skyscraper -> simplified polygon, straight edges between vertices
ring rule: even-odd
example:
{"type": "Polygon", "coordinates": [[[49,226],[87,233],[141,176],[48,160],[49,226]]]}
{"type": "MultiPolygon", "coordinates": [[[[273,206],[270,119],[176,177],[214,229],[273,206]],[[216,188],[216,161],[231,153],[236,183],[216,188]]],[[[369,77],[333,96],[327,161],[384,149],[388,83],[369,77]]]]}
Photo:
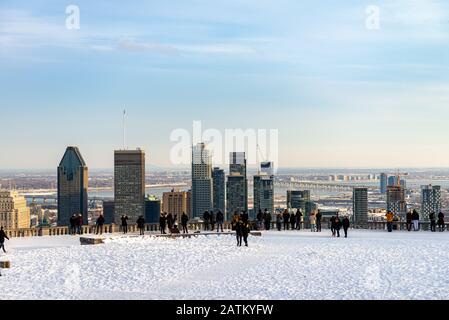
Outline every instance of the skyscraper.
{"type": "Polygon", "coordinates": [[[246,170],[246,161],[244,152],[230,152],[230,167],[229,174],[227,179],[226,188],[226,200],[227,198],[226,206],[228,217],[230,217],[235,212],[248,211],[248,186],[246,170]]]}
{"type": "Polygon", "coordinates": [[[260,209],[263,212],[266,208],[270,213],[274,213],[274,179],[271,162],[262,162],[261,165],[261,169],[259,172],[259,174],[254,176],[254,186],[253,184],[254,192],[254,209],[253,211],[256,216],[260,209]]]}
{"type": "Polygon", "coordinates": [[[25,197],[21,196],[15,191],[4,190],[0,192],[0,226],[2,226],[6,229],[12,230],[22,228],[30,228],[30,210],[27,206],[25,197]]]}
{"type": "Polygon", "coordinates": [[[106,224],[109,224],[114,223],[115,218],[114,209],[115,205],[114,201],[108,200],[104,201],[103,202],[103,214],[105,221],[106,224]]]}
{"type": "Polygon", "coordinates": [[[149,195],[145,198],[145,221],[148,223],[159,223],[159,219],[161,214],[161,200],[155,196],[149,195]]]}
{"type": "Polygon", "coordinates": [[[387,190],[388,180],[388,175],[385,173],[381,173],[380,178],[380,193],[382,194],[386,194],[387,190]]]}
{"type": "Polygon", "coordinates": [[[226,194],[225,187],[226,186],[225,181],[225,174],[224,170],[217,167],[216,166],[213,170],[212,174],[213,182],[213,208],[214,212],[220,211],[224,214],[226,214],[225,207],[226,196],[224,195],[226,194]]]}
{"type": "Polygon", "coordinates": [[[125,214],[128,216],[130,223],[135,223],[139,216],[144,215],[145,181],[145,151],[138,149],[136,150],[116,150],[114,153],[114,179],[115,223],[119,223],[121,216],[125,214]]]}
{"type": "Polygon", "coordinates": [[[304,216],[304,217],[308,217],[312,211],[314,211],[317,207],[315,203],[311,201],[310,191],[308,190],[301,191],[299,190],[287,190],[287,207],[289,208],[296,209],[300,209],[304,216]]]}
{"type": "Polygon", "coordinates": [[[368,221],[368,189],[366,188],[354,188],[353,191],[353,207],[354,221],[356,225],[361,226],[366,226],[368,221]]]}
{"type": "Polygon", "coordinates": [[[438,216],[438,214],[441,210],[441,187],[439,186],[426,185],[421,187],[422,195],[422,207],[421,211],[424,219],[429,219],[429,214],[433,212],[438,216]]]}
{"type": "Polygon", "coordinates": [[[204,211],[213,209],[213,194],[212,171],[212,162],[209,150],[207,150],[204,143],[198,143],[192,150],[192,188],[191,192],[192,210],[192,218],[201,217],[203,216],[204,211]]]}
{"type": "Polygon", "coordinates": [[[386,186],[396,186],[397,184],[397,180],[398,180],[397,176],[389,176],[388,179],[388,185],[386,186]]]}
{"type": "Polygon", "coordinates": [[[184,212],[188,215],[187,198],[188,193],[185,191],[178,191],[173,189],[169,192],[164,192],[163,194],[162,207],[162,211],[165,212],[170,213],[174,216],[176,215],[179,220],[184,212]]]}
{"type": "Polygon", "coordinates": [[[387,189],[387,211],[390,211],[397,215],[401,217],[404,217],[406,213],[407,209],[407,205],[405,199],[405,190],[403,187],[399,186],[388,186],[387,189]]]}
{"type": "Polygon", "coordinates": [[[70,223],[70,217],[74,214],[81,214],[83,218],[83,223],[88,224],[88,168],[77,147],[67,147],[64,155],[58,167],[57,171],[58,211],[58,226],[68,226],[70,223]]]}

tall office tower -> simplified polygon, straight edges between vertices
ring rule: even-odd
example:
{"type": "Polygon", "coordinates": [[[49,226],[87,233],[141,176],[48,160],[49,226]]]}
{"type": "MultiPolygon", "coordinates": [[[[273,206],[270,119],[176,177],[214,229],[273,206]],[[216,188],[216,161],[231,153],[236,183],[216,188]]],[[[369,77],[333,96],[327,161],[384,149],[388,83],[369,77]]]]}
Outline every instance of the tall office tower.
{"type": "Polygon", "coordinates": [[[68,226],[70,223],[70,217],[74,214],[81,214],[83,218],[83,223],[88,224],[88,168],[77,147],[67,147],[64,155],[57,169],[58,217],[57,224],[60,226],[68,226]]]}
{"type": "Polygon", "coordinates": [[[390,186],[397,186],[398,182],[397,184],[398,179],[397,176],[389,176],[388,178],[388,182],[387,187],[390,186]]]}
{"type": "Polygon", "coordinates": [[[110,201],[103,201],[103,214],[105,221],[106,224],[109,224],[114,223],[115,218],[114,209],[115,205],[114,201],[110,201]]]}
{"type": "Polygon", "coordinates": [[[244,152],[230,152],[230,167],[229,174],[227,179],[226,188],[226,200],[227,218],[231,217],[235,212],[248,211],[248,184],[246,170],[246,161],[244,152]]]}
{"type": "Polygon", "coordinates": [[[400,186],[405,189],[406,189],[406,180],[404,179],[400,179],[400,186]]]}
{"type": "Polygon", "coordinates": [[[202,218],[204,212],[213,209],[213,194],[212,171],[212,161],[209,150],[207,150],[204,143],[198,143],[192,150],[192,188],[191,193],[192,219],[197,217],[202,218]]]}
{"type": "Polygon", "coordinates": [[[407,205],[405,199],[405,190],[403,187],[399,186],[388,186],[387,189],[387,211],[390,211],[397,215],[404,218],[407,210],[407,205]]]}
{"type": "Polygon", "coordinates": [[[188,206],[187,199],[188,193],[185,191],[178,191],[173,189],[169,192],[164,192],[162,202],[162,212],[170,213],[177,216],[179,221],[183,212],[188,213],[188,206]]]}
{"type": "Polygon", "coordinates": [[[382,194],[386,194],[387,190],[388,180],[388,175],[385,173],[381,173],[380,178],[380,193],[382,194]]]}
{"type": "Polygon", "coordinates": [[[27,206],[25,197],[21,196],[15,191],[11,191],[0,191],[0,226],[2,226],[6,229],[12,230],[22,228],[30,228],[30,210],[27,206]]]}
{"type": "Polygon", "coordinates": [[[439,186],[426,185],[421,187],[422,193],[422,208],[421,212],[425,220],[429,219],[429,214],[433,212],[438,216],[438,214],[441,210],[441,187],[439,186]]]}
{"type": "Polygon", "coordinates": [[[368,220],[368,188],[353,188],[353,218],[356,225],[361,226],[367,226],[368,220]]]}
{"type": "Polygon", "coordinates": [[[148,223],[159,223],[159,219],[161,214],[161,200],[155,196],[151,195],[148,195],[145,199],[145,221],[148,223]]]}
{"type": "Polygon", "coordinates": [[[224,170],[217,167],[216,166],[213,170],[212,174],[213,182],[213,209],[215,213],[219,211],[220,211],[224,214],[226,214],[225,207],[225,200],[226,202],[225,193],[226,195],[225,186],[225,174],[224,170]]]}
{"type": "Polygon", "coordinates": [[[274,184],[273,167],[271,162],[263,162],[260,169],[259,174],[254,176],[254,186],[253,184],[254,192],[253,191],[254,201],[253,212],[256,216],[260,209],[263,212],[266,208],[270,213],[274,213],[274,184]]]}
{"type": "Polygon", "coordinates": [[[144,215],[145,181],[145,152],[140,149],[135,150],[116,150],[114,153],[114,179],[115,223],[120,223],[120,218],[126,214],[129,219],[129,223],[135,223],[139,216],[144,215]]]}
{"type": "Polygon", "coordinates": [[[317,209],[317,205],[311,200],[310,191],[308,190],[301,191],[297,190],[287,190],[287,207],[294,209],[300,209],[304,216],[304,217],[308,217],[311,213],[317,209]]]}

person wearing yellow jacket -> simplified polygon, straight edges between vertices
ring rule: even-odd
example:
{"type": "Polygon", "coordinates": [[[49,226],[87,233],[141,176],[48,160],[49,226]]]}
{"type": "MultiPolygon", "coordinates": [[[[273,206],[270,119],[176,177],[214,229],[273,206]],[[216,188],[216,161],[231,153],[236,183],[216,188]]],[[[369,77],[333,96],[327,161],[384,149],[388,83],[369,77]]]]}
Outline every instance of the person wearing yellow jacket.
{"type": "Polygon", "coordinates": [[[392,232],[392,228],[393,224],[394,215],[393,213],[389,211],[386,215],[387,224],[387,228],[388,232],[392,232]]]}

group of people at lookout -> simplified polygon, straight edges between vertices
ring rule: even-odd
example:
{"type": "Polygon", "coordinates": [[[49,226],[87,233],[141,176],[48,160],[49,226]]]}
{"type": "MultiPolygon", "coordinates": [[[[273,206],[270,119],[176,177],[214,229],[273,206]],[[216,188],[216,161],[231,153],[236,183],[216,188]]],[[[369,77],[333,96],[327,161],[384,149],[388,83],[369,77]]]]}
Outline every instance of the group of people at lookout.
{"type": "MultiPolygon", "coordinates": [[[[406,226],[406,230],[410,232],[411,231],[420,231],[420,216],[417,210],[409,210],[406,214],[405,218],[406,226]]],[[[445,230],[445,215],[441,212],[437,215],[433,212],[431,212],[428,217],[430,224],[430,232],[437,232],[437,224],[438,226],[438,230],[441,232],[445,230]]],[[[389,211],[386,215],[387,227],[388,233],[398,229],[397,227],[400,219],[395,213],[389,211]]]]}

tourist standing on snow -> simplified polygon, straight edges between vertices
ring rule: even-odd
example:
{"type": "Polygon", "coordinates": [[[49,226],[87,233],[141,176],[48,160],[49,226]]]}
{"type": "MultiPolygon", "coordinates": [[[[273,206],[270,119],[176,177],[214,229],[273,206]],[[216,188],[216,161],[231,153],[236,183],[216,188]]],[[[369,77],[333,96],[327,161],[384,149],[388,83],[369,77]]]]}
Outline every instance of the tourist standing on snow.
{"type": "Polygon", "coordinates": [[[123,234],[127,234],[128,230],[128,225],[127,221],[128,219],[127,215],[122,215],[121,220],[121,225],[123,233],[123,234]]]}
{"type": "Polygon", "coordinates": [[[207,231],[209,230],[209,223],[210,215],[208,211],[206,210],[203,215],[204,225],[204,230],[207,231]]]}
{"type": "Polygon", "coordinates": [[[288,212],[288,209],[285,209],[283,213],[283,220],[284,230],[289,230],[289,220],[290,216],[288,212]]]}
{"type": "MultiPolygon", "coordinates": [[[[248,222],[246,222],[246,223],[242,221],[242,234],[243,240],[245,244],[246,247],[248,247],[248,237],[250,230],[250,226],[248,222]]],[[[241,242],[240,243],[241,245],[241,242]]]]}
{"type": "Polygon", "coordinates": [[[9,240],[9,238],[6,234],[3,228],[4,227],[0,227],[0,249],[2,249],[4,253],[6,253],[5,246],[4,247],[5,239],[9,240]]]}
{"type": "Polygon", "coordinates": [[[170,233],[171,231],[172,230],[174,221],[172,213],[168,213],[167,217],[166,217],[168,229],[170,233]]]}
{"type": "Polygon", "coordinates": [[[350,221],[348,217],[346,216],[345,216],[342,221],[343,231],[344,229],[345,238],[347,238],[347,233],[350,225],[350,221]]]}
{"type": "Polygon", "coordinates": [[[290,215],[290,219],[291,229],[293,230],[297,229],[295,228],[296,226],[296,217],[293,211],[292,211],[290,215]]]}
{"type": "Polygon", "coordinates": [[[338,214],[337,214],[335,218],[335,230],[337,237],[340,237],[340,231],[342,224],[341,220],[338,214]]]}
{"type": "Polygon", "coordinates": [[[247,224],[249,220],[249,216],[247,212],[245,211],[243,211],[241,215],[241,218],[244,224],[247,224]]]}
{"type": "Polygon", "coordinates": [[[411,210],[409,210],[406,215],[406,227],[407,231],[409,231],[410,232],[412,228],[412,214],[411,210]]]}
{"type": "Polygon", "coordinates": [[[181,221],[183,232],[184,233],[188,233],[188,229],[187,227],[189,219],[188,215],[184,212],[183,213],[181,217],[181,221]]]}
{"type": "Polygon", "coordinates": [[[81,214],[78,214],[77,218],[76,219],[76,223],[77,233],[80,234],[82,233],[82,229],[83,219],[81,214]]]}
{"type": "Polygon", "coordinates": [[[419,215],[417,211],[415,210],[413,210],[412,216],[413,230],[415,231],[419,231],[419,215]]]}
{"type": "Polygon", "coordinates": [[[330,227],[332,234],[332,236],[335,236],[336,225],[335,224],[336,217],[334,216],[333,215],[330,219],[330,227]]]}
{"type": "Polygon", "coordinates": [[[225,232],[223,230],[224,219],[224,215],[222,211],[220,209],[217,213],[216,218],[217,227],[217,231],[218,233],[221,227],[221,232],[225,232]]]}
{"type": "Polygon", "coordinates": [[[279,211],[276,215],[276,224],[278,231],[281,231],[282,229],[282,216],[280,212],[279,211]]]}
{"type": "Polygon", "coordinates": [[[240,216],[239,216],[237,211],[235,211],[233,215],[231,224],[231,228],[234,232],[236,229],[236,227],[240,218],[240,216]]]}
{"type": "Polygon", "coordinates": [[[102,234],[103,232],[103,228],[105,221],[104,217],[101,213],[100,216],[97,218],[96,223],[96,234],[102,234]]]}
{"type": "Polygon", "coordinates": [[[322,214],[320,210],[319,209],[316,215],[316,230],[317,232],[321,232],[321,224],[322,214]]]}
{"type": "Polygon", "coordinates": [[[301,209],[298,208],[296,212],[296,229],[299,230],[301,229],[301,226],[303,214],[302,215],[301,209]]]}
{"type": "Polygon", "coordinates": [[[316,230],[316,217],[315,212],[311,212],[310,217],[309,215],[310,228],[311,232],[315,232],[316,230]]]}
{"type": "Polygon", "coordinates": [[[390,210],[386,215],[387,224],[387,228],[388,232],[392,232],[393,230],[393,223],[394,215],[390,210]]]}
{"type": "Polygon", "coordinates": [[[444,215],[441,211],[438,215],[438,222],[439,230],[440,232],[444,231],[445,226],[444,223],[444,215]]]}
{"type": "Polygon", "coordinates": [[[258,230],[262,230],[263,228],[263,213],[261,209],[259,209],[259,210],[256,217],[257,223],[257,228],[258,230]]]}
{"type": "Polygon", "coordinates": [[[145,220],[143,216],[142,215],[140,216],[139,217],[136,222],[137,224],[137,226],[140,232],[140,235],[144,235],[145,227],[145,220]]]}
{"type": "Polygon", "coordinates": [[[430,223],[430,231],[432,232],[436,232],[436,217],[435,212],[431,212],[429,215],[430,223]]]}
{"type": "Polygon", "coordinates": [[[215,215],[213,211],[211,209],[210,213],[210,217],[209,218],[211,227],[211,231],[214,231],[215,225],[215,215]]]}
{"type": "Polygon", "coordinates": [[[264,215],[265,223],[265,228],[266,230],[270,230],[271,226],[271,222],[272,218],[271,214],[266,208],[265,211],[264,215]]]}
{"type": "Polygon", "coordinates": [[[242,242],[243,234],[243,223],[240,219],[236,224],[235,231],[236,231],[237,245],[237,246],[241,246],[242,242]]]}
{"type": "Polygon", "coordinates": [[[72,236],[73,235],[76,233],[76,219],[77,219],[75,214],[73,214],[70,218],[69,222],[70,224],[70,228],[69,232],[72,236]]]}
{"type": "Polygon", "coordinates": [[[159,223],[161,234],[166,234],[165,228],[166,229],[167,216],[166,212],[165,212],[161,214],[159,219],[159,223]]]}

